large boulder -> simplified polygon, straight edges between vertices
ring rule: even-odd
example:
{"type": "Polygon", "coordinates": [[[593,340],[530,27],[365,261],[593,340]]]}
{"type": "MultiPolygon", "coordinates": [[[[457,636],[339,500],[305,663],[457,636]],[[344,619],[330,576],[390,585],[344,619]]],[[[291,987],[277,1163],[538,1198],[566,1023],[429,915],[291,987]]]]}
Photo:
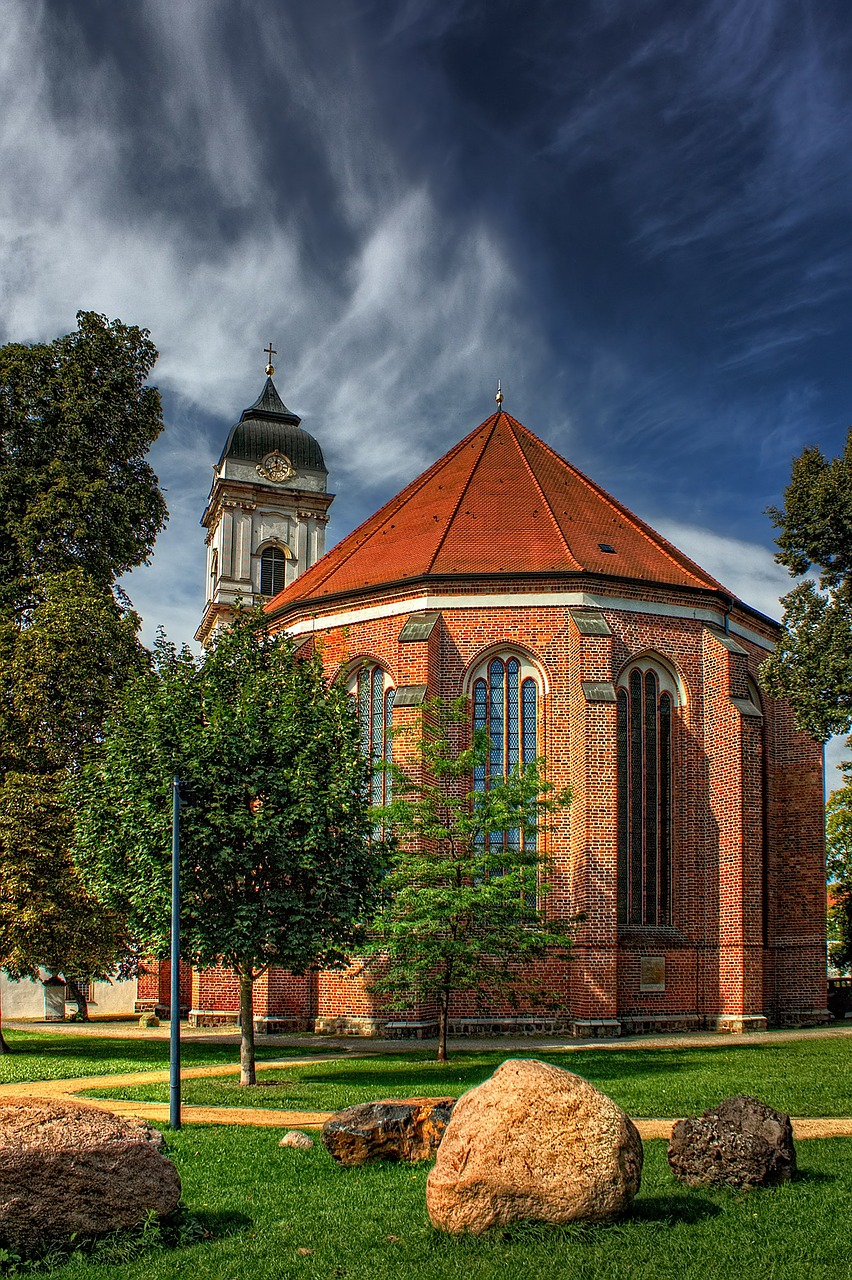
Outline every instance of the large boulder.
{"type": "Polygon", "coordinates": [[[414,1162],[430,1158],[440,1144],[455,1102],[454,1098],[420,1098],[392,1099],[349,1106],[326,1121],[321,1132],[322,1141],[334,1159],[345,1166],[358,1166],[375,1159],[414,1162]]]}
{"type": "Polygon", "coordinates": [[[689,1117],[674,1124],[668,1150],[669,1163],[679,1181],[691,1186],[722,1184],[743,1187],[772,1185],[789,1180],[796,1171],[796,1157],[790,1117],[749,1096],[737,1095],[722,1102],[718,1107],[705,1111],[701,1117],[689,1117]]]}
{"type": "Polygon", "coordinates": [[[535,1060],[508,1060],[486,1081],[458,1100],[427,1181],[426,1200],[431,1224],[446,1231],[479,1233],[491,1227],[529,1219],[558,1223],[606,1220],[623,1211],[639,1189],[644,1152],[638,1130],[619,1106],[578,1075],[535,1060]]]}
{"type": "Polygon", "coordinates": [[[173,1164],[161,1154],[162,1136],[146,1124],[114,1116],[108,1112],[79,1104],[37,1099],[0,1105],[0,1245],[22,1256],[68,1244],[73,1236],[97,1236],[141,1223],[152,1209],[161,1216],[173,1211],[181,1197],[181,1181],[173,1164]]]}

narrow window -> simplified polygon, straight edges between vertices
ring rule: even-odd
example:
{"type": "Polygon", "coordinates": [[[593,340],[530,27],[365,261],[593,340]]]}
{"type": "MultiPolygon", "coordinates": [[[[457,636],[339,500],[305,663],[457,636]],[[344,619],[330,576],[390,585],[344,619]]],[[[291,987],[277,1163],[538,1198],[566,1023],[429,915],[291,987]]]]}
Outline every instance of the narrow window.
{"type": "Polygon", "coordinates": [[[671,924],[672,804],[672,737],[673,697],[663,686],[662,674],[649,666],[631,669],[617,691],[617,791],[618,853],[617,886],[618,918],[621,923],[642,926],[671,924]]]}
{"type": "MultiPolygon", "coordinates": [[[[489,746],[487,758],[475,766],[473,780],[474,791],[485,791],[493,779],[503,779],[523,765],[535,760],[537,753],[538,709],[538,684],[517,657],[493,658],[473,681],[472,692],[473,725],[476,730],[484,730],[488,736],[489,746]]],[[[523,836],[519,827],[505,832],[491,832],[490,847],[496,852],[504,849],[507,867],[513,865],[512,852],[524,848],[527,852],[536,850],[536,837],[534,833],[523,836]]],[[[524,896],[524,904],[531,912],[536,909],[535,883],[531,875],[530,889],[524,896]]]]}
{"type": "Polygon", "coordinates": [[[268,547],[262,552],[260,560],[260,594],[270,596],[276,595],[284,589],[286,558],[284,553],[279,547],[268,547]]]}
{"type": "Polygon", "coordinates": [[[382,668],[376,664],[364,664],[350,679],[347,687],[357,704],[363,753],[370,759],[373,766],[371,789],[371,803],[378,806],[388,803],[391,797],[391,778],[380,767],[382,761],[389,761],[392,757],[392,740],[390,731],[392,726],[392,713],[395,692],[382,668]]]}

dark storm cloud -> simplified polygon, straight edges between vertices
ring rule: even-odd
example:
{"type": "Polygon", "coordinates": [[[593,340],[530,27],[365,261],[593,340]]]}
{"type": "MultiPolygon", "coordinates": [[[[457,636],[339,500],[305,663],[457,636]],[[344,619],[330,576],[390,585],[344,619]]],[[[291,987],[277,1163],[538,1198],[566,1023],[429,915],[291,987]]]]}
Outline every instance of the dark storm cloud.
{"type": "Polygon", "coordinates": [[[489,412],[498,376],[508,391],[507,408],[760,608],[770,611],[785,577],[772,563],[772,531],[763,509],[780,498],[792,454],[813,441],[836,453],[848,422],[852,17],[843,0],[583,0],[476,0],[322,0],[288,5],[246,0],[0,0],[0,161],[0,339],[35,340],[69,330],[80,305],[149,326],[162,354],[157,373],[170,426],[156,454],[174,516],[151,570],[134,575],[130,590],[143,613],[188,637],[200,611],[203,549],[196,522],[226,429],[262,383],[262,346],[274,338],[280,391],[322,441],[337,493],[330,535],[338,538],[489,412]]]}

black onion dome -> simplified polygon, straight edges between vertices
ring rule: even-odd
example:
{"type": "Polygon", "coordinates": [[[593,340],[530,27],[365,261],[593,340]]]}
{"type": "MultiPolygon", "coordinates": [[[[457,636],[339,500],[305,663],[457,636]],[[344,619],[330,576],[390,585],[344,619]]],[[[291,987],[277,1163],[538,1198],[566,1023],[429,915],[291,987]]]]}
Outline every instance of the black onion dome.
{"type": "Polygon", "coordinates": [[[327,473],[321,449],[317,441],[300,426],[301,419],[284,405],[270,377],[268,377],[261,395],[253,405],[244,410],[238,423],[232,428],[220,458],[220,464],[228,458],[259,462],[272,452],[280,452],[286,456],[296,470],[309,469],[327,473]]]}

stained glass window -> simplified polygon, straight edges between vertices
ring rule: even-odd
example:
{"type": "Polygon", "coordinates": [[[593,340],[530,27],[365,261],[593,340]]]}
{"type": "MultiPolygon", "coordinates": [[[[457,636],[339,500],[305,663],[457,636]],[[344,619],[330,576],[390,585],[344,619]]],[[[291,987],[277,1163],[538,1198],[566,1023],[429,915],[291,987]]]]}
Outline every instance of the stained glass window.
{"type": "Polygon", "coordinates": [[[618,920],[635,926],[671,924],[672,792],[672,743],[673,695],[663,687],[662,674],[646,663],[629,671],[617,690],[617,786],[618,860],[617,883],[618,920]]]}
{"type": "MultiPolygon", "coordinates": [[[[473,682],[472,695],[474,728],[487,731],[489,741],[488,758],[474,767],[473,790],[486,790],[491,779],[504,778],[520,766],[535,759],[537,755],[538,719],[538,685],[536,680],[527,674],[518,657],[492,658],[483,672],[473,682]]],[[[512,864],[511,851],[523,848],[528,851],[536,847],[535,833],[523,836],[518,827],[507,832],[493,832],[490,836],[490,845],[493,850],[505,849],[507,866],[512,864]]],[[[533,883],[524,901],[529,910],[536,910],[535,887],[533,883]]]]}
{"type": "Polygon", "coordinates": [[[349,681],[348,687],[357,704],[363,753],[374,763],[371,787],[371,803],[378,806],[390,801],[390,776],[379,767],[380,761],[392,759],[392,740],[391,733],[394,692],[383,669],[376,664],[365,664],[356,671],[349,681]]]}

